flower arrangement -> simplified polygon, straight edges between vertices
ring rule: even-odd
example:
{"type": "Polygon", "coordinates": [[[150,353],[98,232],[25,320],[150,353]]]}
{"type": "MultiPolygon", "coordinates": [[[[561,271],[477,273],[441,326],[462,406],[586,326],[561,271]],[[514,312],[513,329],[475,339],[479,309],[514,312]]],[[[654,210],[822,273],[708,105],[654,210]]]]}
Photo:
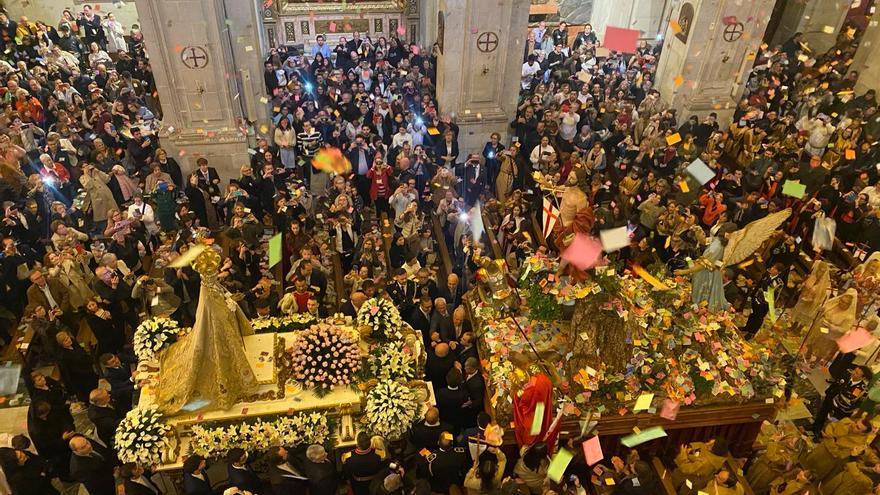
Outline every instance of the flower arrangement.
{"type": "Polygon", "coordinates": [[[416,378],[418,363],[416,350],[410,345],[403,341],[394,341],[374,347],[367,358],[367,370],[371,376],[383,380],[409,381],[416,378]]]}
{"type": "Polygon", "coordinates": [[[163,417],[156,406],[151,406],[147,408],[135,408],[128,412],[118,426],[115,435],[115,446],[120,460],[124,463],[133,462],[143,466],[151,466],[160,463],[165,455],[172,447],[170,434],[171,426],[163,422],[163,417]]]}
{"type": "Polygon", "coordinates": [[[144,321],[138,326],[134,333],[133,342],[134,351],[140,361],[147,361],[156,359],[160,351],[177,341],[178,337],[181,333],[181,329],[176,321],[170,318],[156,317],[144,321]]]}
{"type": "Polygon", "coordinates": [[[341,327],[320,322],[303,331],[297,336],[288,352],[292,356],[293,378],[308,388],[314,388],[317,395],[328,393],[332,388],[339,385],[351,385],[354,373],[361,368],[360,351],[356,337],[341,327]]]}
{"type": "Polygon", "coordinates": [[[313,412],[281,417],[272,421],[261,421],[209,428],[201,425],[193,425],[190,446],[193,453],[209,458],[223,458],[230,449],[238,447],[250,452],[263,452],[276,445],[291,447],[306,444],[324,444],[330,436],[330,428],[326,416],[319,412],[313,412]]]}
{"type": "Polygon", "coordinates": [[[367,393],[365,416],[368,430],[374,434],[392,440],[400,438],[417,418],[420,411],[419,403],[413,390],[405,385],[393,380],[381,380],[374,388],[367,393]]]}
{"type": "Polygon", "coordinates": [[[262,317],[252,320],[251,324],[256,333],[273,333],[271,332],[281,333],[301,330],[309,327],[317,321],[315,317],[308,313],[300,313],[281,317],[262,317]]]}
{"type": "Polygon", "coordinates": [[[382,298],[371,298],[364,303],[359,310],[357,316],[357,323],[359,327],[367,327],[369,330],[369,336],[380,341],[386,341],[400,339],[402,335],[400,329],[402,322],[399,311],[390,300],[382,298]]]}

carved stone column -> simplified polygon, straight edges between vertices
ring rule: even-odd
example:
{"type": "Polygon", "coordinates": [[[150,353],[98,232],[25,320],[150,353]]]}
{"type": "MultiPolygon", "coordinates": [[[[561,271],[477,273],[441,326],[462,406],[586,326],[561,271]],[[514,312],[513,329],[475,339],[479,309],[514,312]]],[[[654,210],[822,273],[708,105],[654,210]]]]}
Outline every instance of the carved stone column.
{"type": "Polygon", "coordinates": [[[515,114],[524,49],[523,40],[527,25],[530,0],[491,1],[487,0],[438,0],[439,13],[423,11],[422,15],[438,16],[438,40],[443,48],[437,63],[437,95],[441,111],[454,115],[460,128],[459,143],[462,155],[469,152],[479,151],[491,132],[499,132],[504,137],[515,114]]]}
{"type": "Polygon", "coordinates": [[[806,41],[815,54],[822,54],[834,45],[847,14],[851,1],[804,0],[793,2],[786,2],[777,27],[773,35],[772,41],[773,45],[781,45],[797,32],[802,32],[806,41]]]}
{"type": "Polygon", "coordinates": [[[239,176],[239,167],[249,161],[247,136],[239,129],[240,119],[245,118],[255,121],[257,129],[268,132],[265,104],[260,100],[264,94],[256,6],[254,1],[220,0],[135,0],[163,111],[163,128],[160,134],[161,145],[180,163],[185,175],[195,169],[197,157],[205,156],[225,181],[239,176]]]}
{"type": "Polygon", "coordinates": [[[664,102],[677,110],[682,121],[693,113],[701,117],[715,111],[723,125],[731,120],[748,73],[752,66],[773,7],[773,2],[744,2],[740,0],[683,1],[673,13],[664,37],[665,41],[657,72],[656,85],[664,102]]]}

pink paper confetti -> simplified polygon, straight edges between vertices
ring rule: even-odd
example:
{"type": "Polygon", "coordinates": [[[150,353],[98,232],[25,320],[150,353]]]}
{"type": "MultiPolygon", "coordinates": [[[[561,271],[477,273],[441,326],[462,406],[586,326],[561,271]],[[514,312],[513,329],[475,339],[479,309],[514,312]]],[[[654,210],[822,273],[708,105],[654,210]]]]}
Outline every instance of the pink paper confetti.
{"type": "Polygon", "coordinates": [[[477,34],[478,30],[478,28],[476,27],[471,27],[471,34],[477,34]]]}
{"type": "Polygon", "coordinates": [[[735,16],[726,16],[722,18],[722,23],[725,25],[732,25],[737,23],[737,17],[735,16]]]}
{"type": "Polygon", "coordinates": [[[874,339],[871,333],[863,327],[858,327],[858,328],[849,332],[838,339],[837,342],[841,353],[848,353],[859,349],[871,343],[874,339]]]}
{"type": "Polygon", "coordinates": [[[671,421],[675,421],[680,408],[680,403],[677,401],[668,398],[664,400],[659,416],[663,418],[671,421]]]}
{"type": "Polygon", "coordinates": [[[377,306],[372,306],[370,310],[371,315],[376,315],[379,311],[379,307],[377,306]]]}
{"type": "Polygon", "coordinates": [[[593,437],[583,442],[582,446],[585,456],[587,464],[591,466],[601,461],[604,457],[598,435],[593,437]]]}
{"type": "Polygon", "coordinates": [[[584,270],[595,266],[602,253],[602,244],[596,239],[584,234],[576,234],[574,239],[570,245],[563,251],[561,256],[563,259],[579,269],[584,270]]]}
{"type": "Polygon", "coordinates": [[[335,22],[331,21],[329,24],[329,28],[330,32],[336,32],[337,25],[335,22]]]}
{"type": "Polygon", "coordinates": [[[403,25],[399,25],[396,30],[399,35],[404,35],[406,31],[406,29],[403,25]]]}

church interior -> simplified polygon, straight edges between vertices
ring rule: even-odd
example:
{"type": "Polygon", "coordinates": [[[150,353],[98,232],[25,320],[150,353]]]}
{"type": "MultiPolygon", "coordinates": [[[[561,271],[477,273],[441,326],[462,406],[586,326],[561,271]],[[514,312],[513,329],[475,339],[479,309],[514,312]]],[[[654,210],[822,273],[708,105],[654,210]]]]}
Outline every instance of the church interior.
{"type": "Polygon", "coordinates": [[[859,495],[880,494],[880,255],[880,68],[871,54],[880,48],[880,17],[874,0],[0,0],[0,495],[859,495]]]}

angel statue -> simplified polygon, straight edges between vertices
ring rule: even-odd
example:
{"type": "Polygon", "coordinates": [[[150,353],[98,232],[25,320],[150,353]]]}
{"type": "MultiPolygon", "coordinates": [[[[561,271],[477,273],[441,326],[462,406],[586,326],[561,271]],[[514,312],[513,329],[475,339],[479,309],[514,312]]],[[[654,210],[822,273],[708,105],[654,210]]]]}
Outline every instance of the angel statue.
{"type": "Polygon", "coordinates": [[[735,224],[729,222],[722,225],[700,259],[695,262],[692,267],[675,271],[677,275],[693,274],[692,283],[692,302],[698,306],[705,302],[709,311],[717,311],[726,310],[729,306],[724,293],[723,270],[727,267],[741,262],[753,254],[776,230],[792,214],[789,208],[750,223],[738,231],[735,224]]]}
{"type": "Polygon", "coordinates": [[[232,296],[219,282],[217,278],[221,257],[205,239],[199,237],[199,242],[172,263],[171,267],[181,267],[190,264],[201,275],[201,284],[194,325],[191,331],[161,353],[159,357],[160,363],[159,379],[156,388],[156,402],[162,412],[169,415],[183,410],[192,411],[208,407],[224,411],[257,388],[257,381],[245,354],[243,336],[254,334],[248,319],[232,296]]]}

